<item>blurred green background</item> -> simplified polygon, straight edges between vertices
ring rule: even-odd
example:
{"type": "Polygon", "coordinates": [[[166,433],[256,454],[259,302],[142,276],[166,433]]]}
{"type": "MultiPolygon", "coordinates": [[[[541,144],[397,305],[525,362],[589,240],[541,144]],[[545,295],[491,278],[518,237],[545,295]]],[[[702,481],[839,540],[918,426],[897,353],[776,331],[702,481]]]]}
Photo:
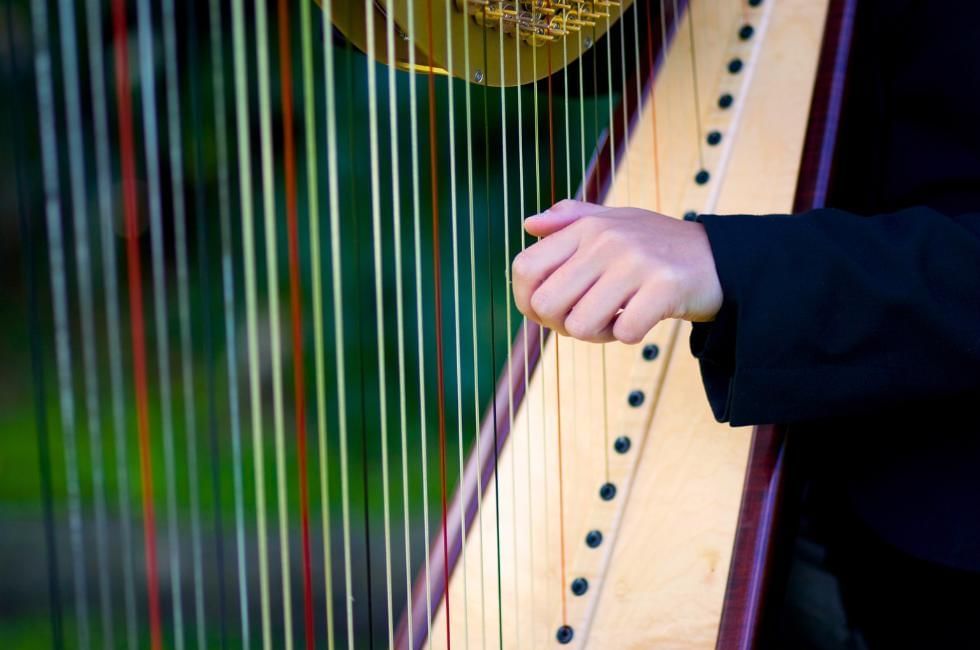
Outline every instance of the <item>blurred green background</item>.
{"type": "MultiPolygon", "coordinates": [[[[386,644],[386,618],[400,616],[406,599],[404,548],[409,547],[414,578],[423,560],[423,501],[428,500],[432,536],[438,531],[440,488],[438,464],[427,77],[397,73],[398,159],[389,150],[387,68],[376,66],[378,83],[384,314],[375,314],[368,127],[367,59],[335,32],[325,33],[313,6],[313,47],[319,212],[310,212],[303,104],[300,10],[290,2],[293,88],[280,85],[276,7],[269,2],[276,217],[274,234],[263,229],[253,4],[247,2],[248,82],[256,236],[264,451],[274,640],[282,640],[282,626],[268,297],[275,290],[280,298],[293,615],[297,643],[302,641],[302,577],[288,285],[281,93],[292,91],[296,115],[300,250],[314,593],[317,643],[325,646],[324,541],[332,552],[333,604],[338,643],[347,638],[342,609],[348,595],[354,599],[357,647],[386,644]],[[326,152],[335,146],[338,159],[346,376],[335,376],[326,152]],[[325,336],[327,458],[318,456],[309,219],[320,222],[325,336]],[[403,536],[401,449],[395,300],[394,200],[400,205],[404,281],[407,449],[410,540],[403,536]],[[354,594],[343,592],[337,382],[347,386],[354,594]],[[414,83],[418,92],[423,351],[416,347],[415,271],[409,90],[414,83]],[[381,444],[389,451],[393,612],[387,613],[381,444]],[[338,142],[327,142],[322,55],[332,47],[336,64],[338,142]],[[270,287],[265,247],[267,237],[276,237],[280,284],[270,287]],[[420,422],[419,357],[425,358],[426,423],[420,422]],[[428,440],[429,491],[423,492],[421,437],[428,440]],[[387,441],[380,440],[380,395],[387,397],[387,441]],[[322,471],[329,473],[329,503],[322,503],[318,482],[322,471]],[[329,506],[329,541],[322,534],[323,506],[329,506]],[[374,324],[382,317],[386,334],[379,347],[374,324]],[[402,191],[394,197],[390,182],[397,167],[402,191]],[[388,380],[378,383],[379,348],[388,380]]],[[[260,638],[255,486],[248,381],[230,4],[220,0],[222,63],[213,57],[209,2],[177,3],[181,133],[167,133],[161,3],[153,1],[154,79],[139,75],[135,3],[128,3],[130,77],[134,102],[141,215],[145,221],[147,184],[140,84],[156,84],[167,278],[165,333],[155,330],[148,228],[141,232],[154,487],[163,626],[167,647],[174,643],[171,585],[181,590],[186,643],[194,643],[202,623],[208,647],[241,644],[228,358],[237,362],[249,616],[252,644],[260,638]],[[184,410],[173,217],[174,185],[168,170],[168,141],[182,141],[189,254],[195,439],[189,439],[184,410]],[[176,471],[168,476],[165,468],[156,341],[162,335],[169,339],[176,471]],[[229,180],[235,310],[227,312],[223,303],[219,196],[224,173],[229,180]],[[197,484],[205,618],[195,614],[191,488],[197,484]],[[225,81],[228,168],[222,170],[216,135],[214,73],[225,81]],[[178,530],[181,576],[170,573],[167,537],[171,522],[178,530]],[[165,495],[175,485],[179,519],[168,521],[165,495]],[[191,447],[198,457],[197,473],[192,477],[187,461],[191,447]],[[229,350],[224,330],[230,322],[238,346],[229,350]]],[[[555,179],[550,178],[547,83],[504,91],[489,89],[442,77],[436,79],[439,200],[446,385],[449,497],[457,483],[460,439],[466,455],[519,322],[503,273],[521,243],[521,218],[549,205],[552,180],[559,199],[575,192],[588,159],[609,118],[603,42],[581,62],[589,88],[579,92],[577,64],[568,68],[568,102],[562,72],[552,79],[555,179]],[[451,200],[449,112],[455,117],[456,202],[451,200]],[[452,220],[456,216],[458,259],[454,265],[452,220]],[[464,101],[468,89],[472,100],[469,134],[464,101]],[[472,138],[472,169],[466,161],[467,137],[472,138]],[[460,304],[453,299],[457,272],[460,304]]],[[[89,42],[81,2],[76,12],[88,203],[79,207],[70,202],[64,76],[60,4],[36,0],[48,9],[66,262],[81,510],[80,514],[92,646],[125,647],[127,636],[124,578],[127,563],[135,574],[136,633],[139,647],[148,646],[140,477],[129,329],[110,15],[109,3],[94,1],[105,39],[89,42]],[[123,327],[117,339],[107,328],[99,232],[89,60],[95,47],[104,54],[111,138],[115,241],[123,327]],[[84,218],[92,247],[101,432],[88,428],[72,220],[84,218]],[[123,354],[126,455],[120,460],[113,423],[108,353],[117,342],[123,354]],[[94,469],[101,465],[105,474],[106,562],[96,554],[94,469]],[[127,469],[128,515],[119,507],[119,461],[127,469]],[[111,614],[99,604],[99,576],[109,577],[111,614]],[[133,534],[131,554],[125,555],[121,537],[128,518],[133,534]],[[100,435],[102,454],[92,457],[92,434],[100,435]]],[[[59,611],[64,647],[78,647],[63,431],[56,367],[30,4],[9,0],[0,14],[3,73],[0,250],[4,257],[0,386],[0,643],[4,648],[51,647],[57,633],[51,610],[59,611]],[[46,547],[43,465],[50,465],[50,511],[55,547],[46,547]]]]}

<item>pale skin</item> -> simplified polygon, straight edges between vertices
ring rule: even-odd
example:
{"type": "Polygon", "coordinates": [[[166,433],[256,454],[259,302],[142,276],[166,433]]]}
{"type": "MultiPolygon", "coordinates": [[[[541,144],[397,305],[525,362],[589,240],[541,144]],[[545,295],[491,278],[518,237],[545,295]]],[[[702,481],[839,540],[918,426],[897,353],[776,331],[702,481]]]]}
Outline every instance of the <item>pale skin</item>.
{"type": "Polygon", "coordinates": [[[712,321],[722,305],[722,291],[707,235],[701,223],[683,221],[638,208],[613,208],[566,199],[541,214],[526,218],[524,225],[529,234],[542,238],[517,256],[513,263],[513,290],[518,309],[530,319],[567,336],[590,342],[619,341],[630,344],[639,343],[656,323],[671,318],[700,322],[712,321]]]}

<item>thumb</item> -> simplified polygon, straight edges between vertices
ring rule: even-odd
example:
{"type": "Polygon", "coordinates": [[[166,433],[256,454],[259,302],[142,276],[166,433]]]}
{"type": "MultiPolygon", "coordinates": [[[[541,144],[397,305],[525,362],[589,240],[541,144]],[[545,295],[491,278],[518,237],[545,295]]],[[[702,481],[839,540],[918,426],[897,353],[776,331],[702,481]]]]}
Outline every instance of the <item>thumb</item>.
{"type": "Polygon", "coordinates": [[[605,206],[571,199],[567,199],[557,203],[547,210],[541,213],[527,218],[523,224],[529,234],[538,237],[544,237],[560,230],[573,223],[580,218],[609,210],[605,206]]]}

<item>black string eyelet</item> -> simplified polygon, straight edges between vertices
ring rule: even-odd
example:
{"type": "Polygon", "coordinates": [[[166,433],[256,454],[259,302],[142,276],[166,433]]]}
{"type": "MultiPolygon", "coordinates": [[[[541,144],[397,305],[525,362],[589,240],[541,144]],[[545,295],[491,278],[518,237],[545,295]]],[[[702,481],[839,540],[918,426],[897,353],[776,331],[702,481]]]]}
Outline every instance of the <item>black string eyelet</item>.
{"type": "Polygon", "coordinates": [[[722,139],[722,133],[716,130],[708,133],[706,138],[707,144],[711,146],[715,146],[719,144],[722,139]]]}
{"type": "Polygon", "coordinates": [[[719,97],[718,102],[718,106],[722,109],[727,109],[732,105],[733,101],[733,96],[728,93],[724,93],[719,97]]]}
{"type": "Polygon", "coordinates": [[[630,450],[631,444],[631,439],[627,436],[619,436],[614,442],[614,448],[616,452],[620,454],[624,454],[630,450]]]}
{"type": "Polygon", "coordinates": [[[736,74],[741,71],[743,67],[743,63],[741,59],[736,57],[729,62],[727,67],[730,74],[736,74]]]}
{"type": "Polygon", "coordinates": [[[559,643],[563,645],[567,644],[571,642],[574,636],[574,631],[569,625],[563,625],[559,627],[556,633],[556,638],[559,643]]]}
{"type": "Polygon", "coordinates": [[[695,177],[695,182],[700,185],[704,185],[708,182],[710,178],[710,173],[706,170],[700,170],[695,177]]]}
{"type": "Polygon", "coordinates": [[[746,41],[751,39],[754,34],[754,28],[748,24],[744,24],[739,30],[738,35],[741,41],[746,41]]]}
{"type": "Polygon", "coordinates": [[[585,538],[585,542],[588,547],[594,549],[601,545],[603,538],[602,533],[598,530],[592,530],[587,533],[585,538]]]}
{"type": "Polygon", "coordinates": [[[580,596],[586,593],[589,587],[588,582],[585,578],[579,577],[573,580],[571,584],[571,592],[576,596],[580,596]]]}
{"type": "Polygon", "coordinates": [[[614,484],[607,482],[601,486],[599,493],[601,498],[605,501],[611,501],[615,497],[616,493],[616,488],[614,484]]]}
{"type": "Polygon", "coordinates": [[[643,392],[639,390],[631,391],[628,397],[628,401],[629,405],[635,408],[640,406],[643,404],[645,397],[643,392]]]}
{"type": "Polygon", "coordinates": [[[697,213],[693,211],[687,211],[683,216],[683,220],[685,221],[689,221],[694,222],[697,218],[697,213]]]}
{"type": "Polygon", "coordinates": [[[644,346],[642,353],[643,359],[647,361],[652,361],[656,359],[659,355],[659,347],[655,344],[648,344],[644,346]]]}

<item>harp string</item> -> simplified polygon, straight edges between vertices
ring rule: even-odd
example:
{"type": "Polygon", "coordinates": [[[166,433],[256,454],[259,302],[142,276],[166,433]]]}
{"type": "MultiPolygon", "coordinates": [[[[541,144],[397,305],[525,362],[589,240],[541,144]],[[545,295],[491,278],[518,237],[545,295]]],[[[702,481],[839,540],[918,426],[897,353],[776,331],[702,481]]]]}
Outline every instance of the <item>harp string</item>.
{"type": "MultiPolygon", "coordinates": [[[[349,457],[346,382],[345,336],[340,238],[339,167],[337,150],[336,105],[334,46],[329,41],[324,47],[324,70],[327,167],[330,227],[332,314],[334,325],[335,374],[337,390],[337,416],[338,426],[343,546],[345,613],[348,649],[353,650],[354,645],[352,569],[351,552],[349,457]]],[[[332,34],[332,0],[325,0],[321,4],[324,35],[332,34]]],[[[328,628],[328,641],[332,643],[331,633],[328,628]]],[[[324,516],[328,521],[328,514],[325,510],[324,516]]],[[[321,486],[327,482],[323,477],[321,486]]],[[[330,545],[327,537],[325,544],[330,545]]]]}
{"type": "Polygon", "coordinates": [[[113,229],[112,173],[109,145],[109,133],[104,66],[101,3],[96,0],[86,0],[86,28],[88,43],[90,88],[95,141],[96,178],[103,285],[109,366],[113,436],[116,453],[116,476],[120,522],[120,536],[127,647],[132,649],[137,646],[137,626],[135,584],[133,569],[133,554],[131,500],[129,489],[129,460],[123,397],[123,377],[115,236],[113,229]]]}
{"type": "MultiPolygon", "coordinates": [[[[454,348],[456,391],[458,486],[461,490],[464,483],[464,448],[462,390],[460,309],[459,288],[459,253],[456,142],[453,49],[452,29],[447,29],[445,34],[448,106],[449,163],[450,177],[450,205],[453,307],[452,318],[454,329],[454,348]]],[[[462,618],[463,622],[464,648],[469,646],[469,595],[467,562],[460,562],[462,572],[463,596],[462,618]]],[[[459,507],[459,526],[461,541],[460,558],[466,558],[467,539],[465,517],[466,507],[459,507]]],[[[452,16],[452,8],[451,3],[446,2],[444,16],[447,25],[451,24],[452,16]]],[[[464,86],[468,96],[468,78],[464,86]]],[[[482,600],[482,584],[479,594],[482,600]]]]}
{"type": "MultiPolygon", "coordinates": [[[[626,44],[625,9],[620,14],[620,18],[618,22],[620,30],[620,72],[622,85],[621,102],[623,125],[622,140],[624,144],[628,143],[630,126],[629,119],[628,85],[626,77],[627,73],[626,44]]],[[[629,155],[626,155],[624,146],[625,179],[627,204],[632,206],[631,179],[630,168],[631,164],[629,155]]],[[[611,30],[609,36],[611,37],[611,30]]]]}
{"type": "MultiPolygon", "coordinates": [[[[464,60],[463,69],[465,119],[466,165],[470,291],[472,354],[474,444],[477,460],[477,539],[480,561],[479,573],[480,631],[481,646],[486,647],[486,612],[485,597],[483,509],[482,455],[480,424],[478,329],[476,307],[476,283],[475,224],[473,172],[472,119],[471,80],[476,74],[471,66],[469,29],[468,25],[462,30],[464,60]]],[[[460,440],[459,444],[460,490],[463,485],[464,451],[462,433],[462,421],[460,412],[460,440]]],[[[465,508],[461,508],[461,525],[465,534],[465,508]]],[[[458,384],[462,384],[462,376],[459,372],[459,358],[457,357],[458,384]]],[[[485,56],[483,70],[487,72],[485,56]]],[[[464,568],[464,595],[465,591],[465,572],[464,568]]],[[[457,311],[457,322],[461,317],[457,311]]],[[[491,365],[490,374],[495,371],[491,365]]],[[[448,84],[454,83],[450,77],[448,84]]],[[[489,195],[484,199],[489,202],[489,195]]]]}
{"type": "MultiPolygon", "coordinates": [[[[635,109],[636,115],[642,114],[643,100],[643,88],[641,76],[640,42],[640,34],[639,30],[640,16],[640,2],[638,0],[634,3],[633,34],[634,46],[633,59],[635,78],[635,109]]],[[[648,73],[652,78],[654,74],[653,66],[650,66],[648,73]]]]}
{"type": "MultiPolygon", "coordinates": [[[[408,11],[408,17],[410,84],[409,82],[410,119],[413,231],[416,325],[418,365],[420,447],[422,478],[422,491],[425,587],[427,634],[433,634],[432,621],[433,608],[429,552],[430,546],[428,459],[427,437],[428,431],[426,391],[424,317],[422,296],[421,245],[421,204],[418,134],[418,126],[416,49],[413,45],[416,36],[414,11],[408,11]]],[[[407,618],[409,638],[415,641],[412,632],[413,621],[410,614],[407,618]]],[[[448,604],[447,600],[447,617],[448,621],[448,604]]],[[[413,611],[409,605],[408,612],[413,611]]]]}
{"type": "MultiPolygon", "coordinates": [[[[557,440],[558,489],[559,493],[558,531],[559,539],[559,586],[562,626],[567,625],[567,602],[564,585],[566,568],[564,522],[564,494],[562,438],[560,350],[560,334],[556,331],[552,331],[555,338],[555,409],[557,440]]],[[[554,117],[552,78],[552,58],[550,45],[546,45],[547,49],[547,98],[550,204],[554,205],[556,200],[554,117]]]]}
{"type": "MultiPolygon", "coordinates": [[[[527,447],[525,456],[526,466],[526,481],[528,510],[527,529],[529,576],[529,596],[528,619],[532,624],[531,643],[534,643],[533,624],[535,616],[534,527],[536,523],[534,516],[534,502],[532,486],[532,466],[530,461],[531,437],[531,414],[530,403],[524,407],[527,447]]],[[[517,102],[518,174],[519,209],[522,216],[526,210],[524,147],[523,89],[519,84],[516,91],[517,102]]],[[[521,325],[524,344],[522,345],[523,375],[525,395],[530,384],[529,337],[529,321],[522,317],[521,325]]],[[[520,82],[521,68],[521,33],[519,24],[515,33],[515,78],[520,82]]],[[[520,249],[522,253],[526,248],[527,238],[526,230],[520,226],[520,249]]],[[[505,263],[509,269],[510,261],[509,255],[505,263]]]]}
{"type": "MultiPolygon", "coordinates": [[[[44,367],[41,348],[41,324],[38,283],[39,272],[31,217],[28,213],[29,193],[24,172],[25,148],[23,137],[26,130],[22,114],[22,105],[18,103],[13,106],[13,118],[16,171],[16,207],[19,233],[24,249],[22,264],[27,286],[28,304],[27,326],[35,335],[29,337],[30,356],[39,478],[44,526],[45,552],[47,563],[47,589],[50,602],[49,611],[52,648],[64,648],[63,609],[60,581],[61,575],[57,554],[56,526],[53,509],[53,493],[51,475],[51,460],[44,367]]],[[[13,6],[8,2],[5,16],[4,45],[10,53],[10,58],[6,60],[5,71],[12,82],[19,67],[17,47],[14,40],[13,6]]]]}
{"type": "MultiPolygon", "coordinates": [[[[413,609],[411,573],[411,543],[408,468],[407,409],[406,382],[404,297],[400,168],[401,163],[398,141],[398,115],[396,72],[394,64],[395,48],[395,32],[392,0],[386,0],[385,13],[386,50],[388,55],[387,78],[389,102],[388,106],[391,162],[392,220],[394,247],[394,258],[396,282],[396,326],[398,369],[398,397],[401,464],[404,568],[408,636],[410,647],[413,641],[412,616],[413,609]]],[[[394,617],[394,612],[390,610],[390,616],[394,617]]]]}
{"type": "MultiPolygon", "coordinates": [[[[700,112],[699,85],[698,78],[696,48],[695,28],[694,24],[695,20],[695,16],[693,10],[693,2],[688,2],[687,9],[689,16],[688,24],[690,39],[690,44],[689,51],[690,57],[693,99],[693,105],[694,109],[697,145],[697,149],[699,164],[699,170],[705,170],[702,136],[703,131],[700,112]]],[[[674,4],[675,16],[677,13],[677,1],[673,0],[674,4]]]]}
{"type": "MultiPolygon", "coordinates": [[[[59,21],[63,65],[62,70],[68,146],[70,192],[74,230],[74,253],[81,325],[82,371],[84,382],[86,415],[92,473],[91,477],[95,515],[95,554],[102,632],[107,644],[113,644],[113,614],[108,567],[106,502],[102,444],[102,419],[100,405],[96,355],[94,303],[91,273],[91,253],[88,235],[88,203],[86,195],[86,179],[77,54],[78,48],[75,38],[75,16],[74,3],[63,0],[59,2],[59,21]]],[[[63,279],[66,294],[68,294],[67,279],[63,279]]]]}
{"type": "MultiPolygon", "coordinates": [[[[541,213],[541,194],[540,113],[538,83],[537,55],[532,57],[532,79],[534,79],[532,87],[534,136],[535,188],[535,213],[541,213]]],[[[538,363],[538,372],[541,377],[541,401],[540,405],[541,431],[546,433],[548,408],[547,397],[547,374],[546,363],[538,363]]],[[[550,538],[550,529],[549,503],[547,488],[549,484],[547,468],[547,462],[542,462],[541,467],[542,480],[546,487],[543,500],[543,518],[544,538],[546,547],[550,538]]],[[[544,346],[546,331],[541,325],[537,325],[538,331],[538,360],[544,360],[544,346]]],[[[541,435],[542,459],[547,459],[548,455],[547,435],[541,435]]],[[[537,12],[532,7],[532,23],[537,23],[537,12]]],[[[531,472],[530,465],[530,427],[529,429],[529,446],[528,450],[529,464],[529,477],[531,472]]]]}
{"type": "MultiPolygon", "coordinates": [[[[442,515],[443,579],[443,601],[445,605],[447,650],[451,650],[451,635],[449,585],[447,493],[445,391],[445,375],[443,345],[443,329],[441,299],[441,271],[440,252],[438,156],[436,125],[437,109],[435,95],[435,80],[433,67],[428,67],[429,154],[430,168],[433,280],[434,313],[436,342],[436,354],[440,478],[440,492],[442,515]]],[[[433,27],[432,4],[434,0],[427,0],[426,7],[428,51],[433,52],[433,27]]]]}
{"type": "Polygon", "coordinates": [[[138,212],[134,129],[129,81],[128,36],[125,3],[121,0],[113,0],[113,41],[115,64],[115,78],[125,226],[128,288],[130,307],[130,326],[139,446],[144,538],[144,559],[147,576],[147,589],[150,629],[150,643],[152,650],[159,650],[162,644],[162,637],[157,566],[155,519],[151,454],[149,438],[150,434],[144,321],[141,272],[142,262],[138,239],[138,212]]]}
{"type": "MultiPolygon", "coordinates": [[[[204,353],[206,364],[207,425],[211,460],[211,488],[213,503],[212,524],[215,530],[214,541],[215,563],[217,567],[218,591],[218,630],[221,647],[225,646],[227,639],[226,577],[224,527],[222,520],[221,463],[217,416],[216,362],[214,354],[214,334],[210,306],[212,296],[211,279],[207,263],[208,227],[209,221],[206,217],[206,199],[204,187],[203,157],[200,137],[194,141],[194,192],[196,219],[195,224],[198,272],[202,287],[198,300],[204,323],[204,353]]],[[[199,64],[197,12],[191,11],[188,22],[191,35],[189,43],[188,60],[190,69],[195,69],[199,64]]],[[[203,119],[200,110],[199,83],[190,83],[191,124],[201,124],[203,119]]]]}
{"type": "Polygon", "coordinates": [[[272,647],[271,630],[271,606],[269,578],[267,516],[265,490],[265,472],[260,365],[258,347],[258,302],[254,234],[254,219],[251,156],[249,142],[250,128],[243,0],[232,0],[232,7],[236,113],[243,262],[246,304],[246,326],[249,378],[249,395],[255,488],[257,537],[257,552],[259,569],[260,608],[262,635],[262,647],[267,650],[272,647]]]}
{"type": "MultiPolygon", "coordinates": [[[[511,292],[510,261],[510,236],[509,215],[510,193],[508,182],[508,167],[506,89],[505,83],[507,74],[504,61],[504,33],[503,16],[501,15],[498,26],[499,50],[498,72],[501,80],[500,91],[501,161],[503,200],[502,204],[503,214],[504,270],[505,290],[511,292]]],[[[517,518],[516,461],[512,461],[510,471],[512,507],[511,534],[512,552],[514,556],[513,572],[514,592],[514,621],[515,647],[520,647],[520,586],[517,547],[517,518]]],[[[508,392],[508,432],[513,434],[514,428],[513,359],[512,346],[507,345],[506,362],[508,392]]],[[[513,335],[511,305],[509,300],[505,302],[506,334],[508,338],[513,335]]],[[[503,611],[502,603],[499,548],[500,544],[498,531],[498,610],[503,611]]],[[[503,645],[502,620],[498,624],[500,645],[503,645]]],[[[496,438],[494,444],[496,469],[498,444],[496,438]]],[[[496,413],[493,419],[496,425],[496,413]]],[[[492,261],[492,254],[487,258],[492,261]]],[[[490,398],[495,401],[495,394],[490,398]]],[[[519,87],[515,93],[520,93],[519,87]]]]}
{"type": "MultiPolygon", "coordinates": [[[[354,346],[357,352],[359,422],[360,434],[361,486],[364,503],[362,511],[362,525],[364,532],[365,586],[367,610],[368,647],[374,647],[374,635],[373,561],[370,518],[370,498],[368,460],[367,388],[364,331],[360,326],[355,329],[354,346]]],[[[348,40],[346,44],[347,120],[347,155],[353,171],[348,176],[349,214],[354,215],[353,262],[356,274],[360,276],[363,268],[361,252],[363,248],[361,221],[356,183],[356,162],[354,136],[356,132],[354,123],[355,69],[354,65],[356,57],[352,41],[348,40]]],[[[361,292],[357,292],[354,307],[360,325],[365,313],[361,292]]],[[[350,2],[347,6],[347,18],[349,25],[353,20],[356,3],[350,2]]],[[[350,630],[348,634],[353,635],[355,630],[350,630]]]]}
{"type": "MultiPolygon", "coordinates": [[[[497,369],[495,338],[496,338],[496,325],[495,321],[496,305],[494,288],[493,255],[493,232],[489,173],[491,169],[489,143],[489,88],[486,82],[486,74],[489,70],[487,33],[484,29],[482,35],[484,80],[482,89],[485,154],[484,168],[485,216],[487,247],[487,259],[486,268],[489,298],[489,330],[490,364],[489,368],[491,392],[490,401],[493,435],[493,471],[495,516],[496,576],[498,623],[497,629],[498,645],[502,650],[503,638],[503,612],[501,590],[500,510],[500,496],[498,475],[499,453],[499,438],[496,397],[493,390],[497,369]]],[[[482,463],[478,463],[478,475],[482,474],[482,463]]],[[[475,305],[475,283],[474,281],[472,301],[475,305]]],[[[502,200],[506,206],[507,197],[505,192],[502,200]]],[[[479,432],[479,423],[477,419],[475,431],[479,432]]],[[[474,367],[474,373],[478,375],[478,369],[474,367]]],[[[481,524],[481,546],[482,548],[482,522],[481,524]]],[[[483,565],[481,548],[481,572],[483,565]]],[[[506,155],[501,160],[506,164],[506,155]]],[[[476,340],[474,336],[474,350],[476,347],[476,340]]]]}
{"type": "Polygon", "coordinates": [[[183,188],[184,177],[176,44],[176,33],[173,0],[163,0],[164,51],[168,148],[172,193],[172,202],[177,271],[178,308],[186,454],[191,515],[192,572],[194,589],[195,627],[198,647],[205,647],[205,621],[197,448],[197,427],[191,352],[191,324],[186,233],[186,206],[183,188]]]}
{"type": "MultiPolygon", "coordinates": [[[[390,529],[389,466],[387,438],[387,379],[384,346],[385,339],[381,225],[381,208],[379,158],[378,107],[376,81],[376,62],[372,56],[376,51],[374,23],[375,6],[371,0],[365,0],[365,13],[368,57],[366,56],[369,120],[372,245],[374,286],[376,348],[377,359],[381,457],[382,463],[382,487],[385,584],[388,645],[392,648],[394,638],[392,622],[392,585],[390,529]]],[[[397,204],[398,197],[393,195],[393,204],[397,204]]]]}
{"type": "Polygon", "coordinates": [[[183,597],[180,587],[182,580],[181,552],[176,485],[176,458],[171,387],[170,351],[167,322],[167,287],[164,263],[164,242],[161,179],[159,157],[158,124],[155,83],[153,31],[152,16],[149,0],[139,0],[137,6],[138,38],[140,73],[144,81],[141,85],[141,94],[151,247],[151,262],[158,373],[166,484],[168,558],[175,650],[183,650],[185,639],[183,597]]]}
{"type": "MultiPolygon", "coordinates": [[[[649,102],[651,114],[652,130],[652,151],[654,167],[655,187],[655,202],[654,209],[658,212],[662,211],[659,157],[659,148],[656,97],[655,70],[656,62],[653,51],[653,6],[654,0],[650,0],[647,17],[647,55],[651,81],[649,102]]],[[[661,32],[661,40],[659,56],[663,60],[666,56],[666,29],[664,13],[664,5],[662,1],[658,3],[660,12],[661,32]]]]}
{"type": "MultiPolygon", "coordinates": [[[[609,10],[603,9],[606,16],[607,74],[607,104],[608,130],[610,158],[610,180],[609,187],[615,186],[617,173],[617,155],[613,100],[612,51],[609,10]]],[[[605,483],[610,483],[609,430],[608,396],[607,359],[607,346],[603,342],[600,346],[601,356],[601,396],[604,468],[605,472],[605,483]]],[[[595,62],[594,65],[593,74],[595,82],[596,77],[595,62]]]]}
{"type": "MultiPolygon", "coordinates": [[[[326,618],[327,646],[332,650],[335,646],[335,626],[333,606],[333,582],[329,456],[326,414],[327,405],[326,398],[325,340],[323,318],[324,307],[323,300],[318,164],[317,162],[317,132],[315,103],[311,2],[301,2],[300,7],[303,83],[304,95],[304,123],[307,175],[307,193],[309,205],[309,237],[311,268],[313,326],[314,332],[314,377],[317,420],[317,438],[319,462],[319,480],[323,545],[325,611],[326,618]]],[[[332,44],[326,43],[324,48],[331,48],[332,44]]]]}
{"type": "Polygon", "coordinates": [[[55,328],[55,349],[60,415],[65,463],[65,476],[68,505],[69,540],[72,553],[72,570],[78,646],[84,650],[90,647],[90,634],[88,618],[87,581],[83,563],[85,543],[81,510],[75,410],[72,388],[73,377],[70,349],[67,293],[62,225],[62,212],[57,163],[58,159],[51,54],[48,38],[48,19],[46,3],[41,0],[32,0],[31,9],[35,54],[34,58],[42,154],[43,179],[50,273],[50,285],[55,328]]]}
{"type": "Polygon", "coordinates": [[[271,99],[267,17],[265,2],[255,2],[256,53],[259,96],[259,116],[260,156],[266,263],[269,336],[272,377],[274,446],[280,556],[281,590],[284,642],[286,650],[293,650],[291,571],[290,567],[289,528],[285,457],[285,437],[279,292],[278,240],[276,226],[275,185],[273,157],[271,99]]]}
{"type": "MultiPolygon", "coordinates": [[[[313,618],[312,572],[309,527],[308,460],[303,341],[302,296],[300,281],[296,162],[293,120],[292,45],[289,26],[290,19],[287,0],[278,0],[280,80],[280,93],[283,118],[282,124],[284,145],[284,174],[288,239],[288,255],[293,357],[294,404],[296,424],[298,479],[299,484],[304,613],[304,630],[307,649],[313,649],[315,642],[313,618]]],[[[287,564],[283,571],[291,571],[287,564]]],[[[286,625],[291,625],[291,618],[286,625]]]]}

